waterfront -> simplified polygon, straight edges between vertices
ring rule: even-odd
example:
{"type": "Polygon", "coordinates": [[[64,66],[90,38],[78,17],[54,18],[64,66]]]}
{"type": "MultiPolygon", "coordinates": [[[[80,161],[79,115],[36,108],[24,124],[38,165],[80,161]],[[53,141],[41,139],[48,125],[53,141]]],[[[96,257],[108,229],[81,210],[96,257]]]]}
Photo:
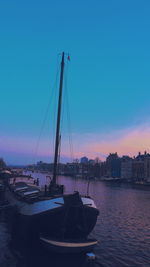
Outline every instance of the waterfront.
{"type": "MultiPolygon", "coordinates": [[[[94,199],[98,208],[101,211],[95,228],[91,235],[92,237],[96,237],[99,241],[99,243],[95,250],[97,258],[94,266],[113,267],[139,267],[137,266],[146,267],[150,266],[150,191],[148,190],[134,188],[130,185],[121,185],[96,181],[92,181],[90,184],[90,194],[94,199]]],[[[26,251],[20,251],[16,246],[15,250],[10,241],[10,236],[9,229],[6,222],[6,218],[1,216],[1,244],[3,244],[1,248],[2,253],[0,261],[0,266],[17,267],[40,266],[54,266],[58,267],[65,266],[88,266],[85,257],[63,256],[55,257],[55,255],[49,255],[45,251],[40,249],[40,253],[37,253],[38,248],[26,251]]],[[[71,192],[78,189],[82,194],[86,194],[87,190],[87,182],[84,180],[67,177],[59,177],[59,183],[65,184],[66,193],[71,192]]],[[[40,185],[44,185],[49,178],[46,179],[46,174],[38,173],[33,173],[32,176],[40,179],[40,185]]]]}

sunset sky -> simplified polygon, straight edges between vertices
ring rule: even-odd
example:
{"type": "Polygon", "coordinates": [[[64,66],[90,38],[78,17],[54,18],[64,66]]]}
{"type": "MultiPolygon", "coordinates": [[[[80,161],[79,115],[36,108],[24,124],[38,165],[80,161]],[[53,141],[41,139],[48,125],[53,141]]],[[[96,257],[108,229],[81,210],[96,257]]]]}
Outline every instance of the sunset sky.
{"type": "MultiPolygon", "coordinates": [[[[70,117],[73,148],[73,155],[70,155],[69,148],[67,121],[65,117],[67,113],[64,106],[64,123],[62,127],[62,161],[71,160],[71,156],[79,158],[85,155],[91,158],[100,157],[103,161],[110,152],[118,152],[119,156],[126,155],[134,156],[139,152],[150,151],[150,18],[149,14],[150,4],[149,0],[128,0],[124,1],[116,0],[96,0],[74,1],[68,0],[60,1],[36,0],[38,1],[1,0],[0,5],[0,90],[1,94],[0,101],[0,156],[9,164],[27,164],[42,160],[48,162],[52,161],[53,156],[54,124],[53,117],[56,104],[56,96],[55,92],[58,88],[58,76],[55,84],[60,58],[60,53],[64,51],[70,54],[70,63],[66,57],[64,92],[68,91],[70,117]]],[[[68,102],[64,99],[64,105],[68,102]]]]}

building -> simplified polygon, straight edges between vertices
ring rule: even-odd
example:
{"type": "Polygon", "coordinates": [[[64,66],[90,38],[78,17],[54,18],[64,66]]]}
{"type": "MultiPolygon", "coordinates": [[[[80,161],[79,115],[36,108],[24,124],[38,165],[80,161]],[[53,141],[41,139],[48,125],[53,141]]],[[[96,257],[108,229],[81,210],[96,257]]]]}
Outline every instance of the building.
{"type": "Polygon", "coordinates": [[[106,158],[107,174],[108,177],[116,178],[120,178],[121,176],[121,160],[118,156],[117,153],[110,153],[108,157],[106,158]]]}
{"type": "Polygon", "coordinates": [[[145,181],[150,182],[150,156],[148,157],[146,157],[144,161],[144,168],[145,178],[144,176],[145,180],[145,181]]]}
{"type": "Polygon", "coordinates": [[[121,160],[121,178],[124,179],[128,180],[132,180],[133,175],[132,173],[133,163],[133,159],[127,156],[123,156],[121,160]]]}
{"type": "Polygon", "coordinates": [[[134,159],[133,162],[132,168],[132,172],[133,180],[136,181],[144,181],[145,176],[144,169],[144,161],[139,159],[138,160],[134,159]]]}
{"type": "Polygon", "coordinates": [[[88,158],[87,157],[83,157],[80,159],[80,163],[88,163],[88,158]]]}
{"type": "Polygon", "coordinates": [[[133,176],[134,180],[139,181],[148,181],[150,178],[150,154],[145,151],[144,154],[141,154],[140,151],[138,155],[133,161],[133,176]]]}
{"type": "Polygon", "coordinates": [[[71,176],[76,176],[79,172],[79,164],[74,162],[72,163],[68,163],[64,165],[64,169],[63,172],[64,170],[64,175],[71,176]]]}

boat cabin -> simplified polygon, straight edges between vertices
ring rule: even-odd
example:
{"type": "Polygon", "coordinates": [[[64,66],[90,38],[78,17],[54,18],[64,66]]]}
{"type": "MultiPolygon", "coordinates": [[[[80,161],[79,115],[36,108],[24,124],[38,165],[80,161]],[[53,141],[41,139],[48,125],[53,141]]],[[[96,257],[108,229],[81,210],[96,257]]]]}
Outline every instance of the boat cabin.
{"type": "Polygon", "coordinates": [[[15,182],[15,183],[10,185],[11,190],[12,190],[18,199],[25,201],[33,201],[38,200],[40,194],[40,190],[37,186],[28,184],[24,182],[15,182]]]}

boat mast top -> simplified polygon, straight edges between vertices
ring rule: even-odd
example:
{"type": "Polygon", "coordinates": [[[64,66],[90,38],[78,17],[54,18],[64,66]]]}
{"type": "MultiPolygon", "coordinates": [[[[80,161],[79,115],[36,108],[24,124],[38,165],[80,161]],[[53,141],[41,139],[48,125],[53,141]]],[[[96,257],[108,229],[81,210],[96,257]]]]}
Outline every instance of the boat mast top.
{"type": "Polygon", "coordinates": [[[61,68],[60,77],[59,94],[58,105],[57,118],[56,131],[55,148],[54,160],[53,175],[52,183],[54,187],[56,184],[57,168],[58,160],[58,156],[60,141],[60,125],[61,113],[62,97],[63,82],[64,74],[64,51],[62,54],[61,68]]]}

